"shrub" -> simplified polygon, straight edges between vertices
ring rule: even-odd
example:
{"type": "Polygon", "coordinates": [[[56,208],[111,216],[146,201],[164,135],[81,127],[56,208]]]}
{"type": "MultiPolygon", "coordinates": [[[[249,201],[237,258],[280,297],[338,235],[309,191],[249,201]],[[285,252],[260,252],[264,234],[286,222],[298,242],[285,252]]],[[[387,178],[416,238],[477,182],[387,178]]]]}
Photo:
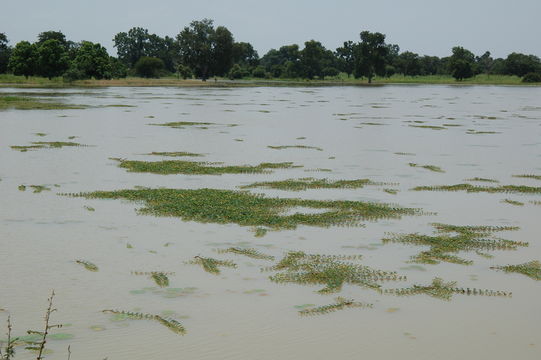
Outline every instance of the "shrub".
{"type": "Polygon", "coordinates": [[[229,79],[233,80],[236,79],[240,79],[243,77],[243,73],[242,69],[239,64],[235,64],[230,70],[228,75],[229,79]]]}
{"type": "Polygon", "coordinates": [[[266,72],[264,67],[262,66],[258,66],[253,70],[252,75],[253,77],[258,78],[265,78],[266,72]]]}
{"type": "Polygon", "coordinates": [[[177,72],[180,78],[185,79],[192,78],[193,74],[192,70],[187,66],[183,64],[179,64],[177,67],[177,72]]]}
{"type": "Polygon", "coordinates": [[[534,83],[541,82],[541,74],[539,73],[535,73],[532,72],[528,73],[523,77],[522,82],[527,83],[534,83]]]}
{"type": "Polygon", "coordinates": [[[151,57],[147,57],[143,56],[135,63],[134,68],[136,75],[147,78],[155,77],[159,77],[160,72],[164,69],[164,64],[162,60],[158,58],[151,57]]]}

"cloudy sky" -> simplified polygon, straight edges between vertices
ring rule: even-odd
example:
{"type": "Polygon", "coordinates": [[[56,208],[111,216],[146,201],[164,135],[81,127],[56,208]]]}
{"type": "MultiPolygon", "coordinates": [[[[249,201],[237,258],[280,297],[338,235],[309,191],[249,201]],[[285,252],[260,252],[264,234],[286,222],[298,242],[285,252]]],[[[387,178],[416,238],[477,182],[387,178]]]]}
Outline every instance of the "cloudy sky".
{"type": "Polygon", "coordinates": [[[93,0],[3,0],[0,9],[0,32],[6,33],[11,45],[22,40],[35,41],[37,34],[47,30],[60,30],[72,41],[87,40],[100,43],[108,48],[110,53],[116,55],[112,40],[116,33],[138,26],[143,27],[161,36],[174,36],[192,21],[207,18],[213,19],[216,25],[225,25],[234,35],[236,40],[250,42],[262,56],[270,49],[293,43],[301,44],[310,39],[319,40],[326,48],[334,49],[347,40],[357,40],[361,30],[378,31],[387,35],[387,42],[399,44],[402,51],[408,50],[427,55],[447,56],[454,45],[464,46],[478,55],[489,49],[495,57],[503,57],[512,52],[521,52],[541,56],[541,0],[350,0],[266,0],[93,0]]]}

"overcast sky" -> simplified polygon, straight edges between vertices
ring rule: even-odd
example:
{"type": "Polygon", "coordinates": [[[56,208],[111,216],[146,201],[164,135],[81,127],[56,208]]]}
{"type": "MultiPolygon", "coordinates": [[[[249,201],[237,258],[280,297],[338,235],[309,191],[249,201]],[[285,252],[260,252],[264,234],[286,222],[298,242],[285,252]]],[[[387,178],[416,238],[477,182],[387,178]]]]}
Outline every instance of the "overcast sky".
{"type": "Polygon", "coordinates": [[[314,39],[333,50],[347,40],[358,40],[360,31],[365,30],[382,32],[387,35],[387,42],[400,45],[401,51],[409,50],[420,54],[448,56],[453,46],[460,45],[479,55],[488,50],[496,57],[504,57],[513,51],[541,56],[541,0],[333,0],[195,0],[2,0],[0,4],[0,32],[5,32],[12,45],[22,40],[35,41],[38,33],[48,30],[61,30],[69,40],[98,42],[107,47],[111,55],[116,55],[112,40],[116,33],[138,26],[162,36],[168,35],[173,37],[193,20],[205,18],[214,19],[216,25],[225,25],[233,34],[236,41],[250,42],[262,56],[270,49],[293,43],[302,45],[305,41],[314,39]]]}

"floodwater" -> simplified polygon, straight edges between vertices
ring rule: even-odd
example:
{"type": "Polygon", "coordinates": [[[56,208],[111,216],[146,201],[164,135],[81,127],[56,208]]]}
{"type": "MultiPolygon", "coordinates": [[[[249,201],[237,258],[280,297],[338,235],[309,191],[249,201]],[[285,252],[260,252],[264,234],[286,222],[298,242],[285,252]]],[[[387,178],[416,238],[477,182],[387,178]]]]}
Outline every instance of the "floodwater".
{"type": "MultiPolygon", "coordinates": [[[[9,312],[13,325],[13,336],[24,335],[28,329],[41,330],[49,293],[55,289],[53,323],[65,326],[52,331],[68,339],[50,339],[51,359],[67,358],[69,344],[72,359],[361,359],[539,359],[541,355],[541,283],[520,274],[495,271],[489,267],[541,260],[540,194],[421,192],[409,190],[418,185],[453,185],[475,177],[497,179],[500,185],[517,184],[540,187],[540,180],[512,177],[519,174],[541,174],[541,87],[454,86],[385,86],[381,87],[272,88],[212,88],[0,89],[0,95],[8,92],[90,106],[80,110],[9,110],[0,112],[0,316],[2,333],[9,312]],[[262,189],[249,190],[270,196],[372,201],[423,209],[425,215],[367,222],[361,227],[299,227],[295,230],[270,231],[263,237],[255,237],[253,229],[232,224],[222,225],[137,215],[138,204],[116,200],[88,200],[58,194],[144,187],[236,189],[251,182],[303,178],[366,179],[391,184],[357,189],[319,189],[297,192],[262,189]],[[360,263],[407,276],[407,282],[383,284],[388,288],[430,283],[434,277],[456,282],[459,287],[512,291],[512,298],[456,295],[449,302],[424,295],[398,297],[347,284],[339,294],[322,295],[316,292],[323,286],[272,283],[260,269],[273,263],[216,251],[232,246],[247,246],[280,259],[286,251],[299,250],[316,254],[362,254],[360,263]],[[445,263],[426,265],[409,264],[410,257],[427,248],[403,244],[384,244],[380,241],[389,233],[432,233],[431,222],[459,225],[519,226],[519,230],[495,234],[500,237],[530,243],[513,251],[491,251],[492,259],[470,252],[458,255],[475,262],[470,266],[445,263]],[[234,165],[292,161],[302,168],[278,169],[271,174],[242,174],[215,176],[163,175],[126,172],[113,158],[154,161],[164,158],[145,153],[183,151],[205,154],[202,158],[172,158],[234,165]],[[319,316],[300,317],[296,306],[307,304],[323,305],[333,303],[336,296],[374,304],[371,309],[347,309],[319,316]],[[168,316],[182,322],[188,333],[182,337],[153,320],[116,320],[104,309],[116,309],[168,316]],[[197,255],[232,260],[239,264],[236,269],[224,268],[218,277],[186,262],[197,255]],[[18,152],[11,145],[29,145],[34,141],[73,141],[90,146],[18,152]],[[133,272],[170,271],[170,288],[160,289],[146,276],[133,276],[133,272]],[[147,124],[180,121],[209,122],[213,125],[173,128],[147,124]],[[19,191],[19,185],[47,185],[52,191],[19,191]],[[99,266],[99,272],[88,272],[74,260],[87,260],[99,266]],[[323,150],[299,148],[271,149],[266,146],[309,145],[323,150]],[[407,164],[440,166],[445,174],[407,164]],[[523,207],[504,203],[504,199],[523,202],[523,207]],[[385,187],[399,190],[396,195],[382,191],[385,187]]],[[[16,359],[34,359],[35,354],[18,347],[16,359]]]]}

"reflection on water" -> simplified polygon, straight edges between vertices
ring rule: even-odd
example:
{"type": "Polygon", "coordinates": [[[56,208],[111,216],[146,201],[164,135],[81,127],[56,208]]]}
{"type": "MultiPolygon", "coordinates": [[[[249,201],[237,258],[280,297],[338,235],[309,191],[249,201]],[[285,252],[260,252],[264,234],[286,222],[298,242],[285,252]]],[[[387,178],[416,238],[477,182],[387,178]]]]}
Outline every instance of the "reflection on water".
{"type": "MultiPolygon", "coordinates": [[[[1,89],[5,93],[48,98],[91,106],[83,110],[0,111],[0,297],[0,319],[3,324],[10,311],[16,336],[40,327],[50,289],[57,291],[54,323],[69,324],[47,344],[54,352],[51,358],[67,356],[67,345],[76,359],[142,359],[157,358],[218,359],[351,359],[355,358],[448,359],[464,358],[499,359],[538,359],[541,353],[541,312],[537,309],[541,291],[536,281],[519,274],[496,271],[489,267],[541,260],[539,193],[524,194],[410,191],[413,187],[461,184],[468,179],[494,179],[501,185],[541,186],[536,178],[516,178],[520,174],[540,174],[541,89],[528,87],[388,86],[380,87],[187,89],[163,88],[51,89],[1,89]],[[57,194],[151,187],[194,189],[207,188],[235,190],[252,183],[309,177],[333,180],[367,179],[386,185],[347,189],[310,189],[300,192],[261,188],[249,190],[270,197],[297,197],[303,199],[373,201],[423,209],[424,215],[381,221],[363,221],[360,227],[308,227],[258,234],[253,228],[138,215],[135,210],[144,204],[113,200],[87,200],[57,194]],[[457,282],[457,287],[511,291],[514,297],[458,296],[447,302],[424,295],[398,297],[346,283],[338,294],[317,294],[321,286],[274,283],[259,269],[274,265],[276,261],[250,258],[234,252],[218,252],[228,248],[253,249],[280,259],[289,251],[333,255],[363,255],[359,264],[408,276],[403,285],[430,284],[435,277],[457,282]],[[520,230],[505,233],[504,239],[530,244],[512,251],[492,250],[489,258],[468,250],[454,254],[474,264],[414,264],[409,260],[429,247],[401,243],[381,244],[389,233],[432,235],[434,222],[459,225],[515,226],[520,230]],[[205,155],[205,161],[227,165],[293,162],[303,168],[275,169],[270,174],[164,175],[125,172],[113,158],[148,161],[173,160],[148,153],[187,152],[205,155]],[[101,312],[108,308],[179,320],[188,333],[180,337],[157,321],[133,320],[101,312]],[[348,308],[320,316],[300,317],[297,312],[336,303],[335,296],[374,305],[370,308],[348,308]],[[237,268],[221,267],[218,276],[184,263],[197,256],[233,261],[237,268]],[[10,148],[38,141],[69,141],[74,138],[91,146],[15,151],[10,148]],[[147,276],[134,276],[134,272],[170,272],[168,287],[160,288],[147,276]],[[152,123],[194,122],[214,124],[201,127],[148,126],[152,123]],[[20,185],[59,184],[41,193],[17,190],[20,185]],[[76,263],[79,258],[97,265],[99,271],[93,273],[76,263]],[[444,174],[408,164],[429,164],[445,170],[444,174]],[[510,198],[525,205],[514,207],[503,201],[510,198]],[[298,147],[317,148],[323,151],[305,151],[298,147]],[[268,146],[289,145],[277,151],[268,146]]],[[[293,208],[287,214],[318,214],[311,209],[293,208]]],[[[19,348],[16,358],[33,359],[33,354],[19,348]]]]}

